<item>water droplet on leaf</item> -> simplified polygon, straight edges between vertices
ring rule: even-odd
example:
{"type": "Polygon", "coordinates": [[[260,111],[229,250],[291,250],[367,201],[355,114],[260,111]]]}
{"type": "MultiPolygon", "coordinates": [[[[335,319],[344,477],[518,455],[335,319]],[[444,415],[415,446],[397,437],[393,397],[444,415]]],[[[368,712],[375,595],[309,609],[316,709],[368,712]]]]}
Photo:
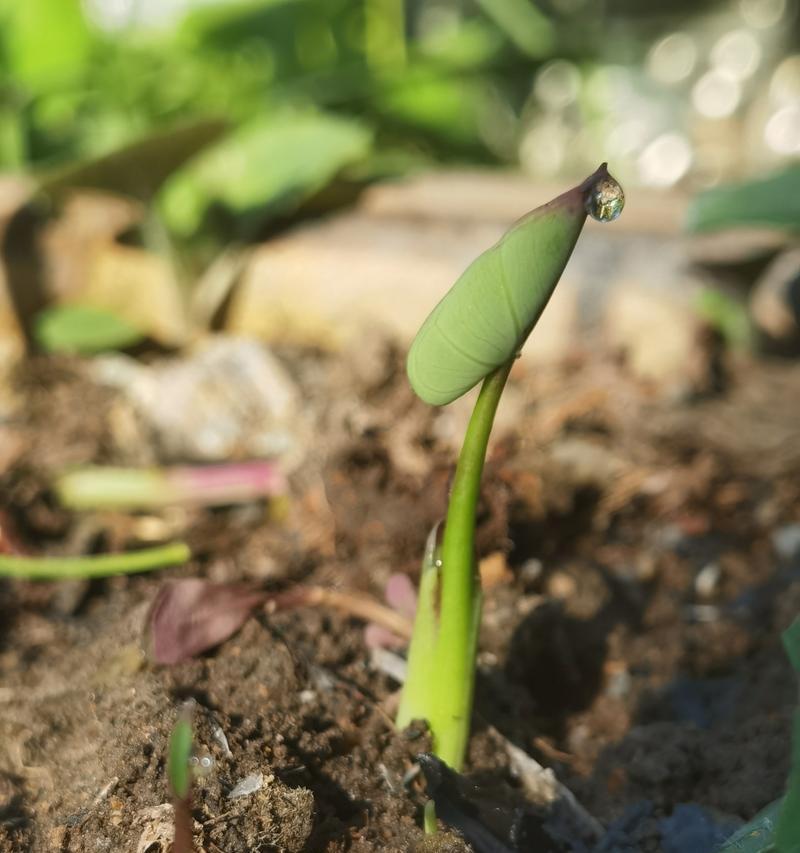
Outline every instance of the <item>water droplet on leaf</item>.
{"type": "Polygon", "coordinates": [[[585,203],[586,211],[593,219],[602,222],[611,222],[618,218],[624,206],[625,199],[623,190],[619,183],[607,174],[595,183],[587,194],[585,203]]]}

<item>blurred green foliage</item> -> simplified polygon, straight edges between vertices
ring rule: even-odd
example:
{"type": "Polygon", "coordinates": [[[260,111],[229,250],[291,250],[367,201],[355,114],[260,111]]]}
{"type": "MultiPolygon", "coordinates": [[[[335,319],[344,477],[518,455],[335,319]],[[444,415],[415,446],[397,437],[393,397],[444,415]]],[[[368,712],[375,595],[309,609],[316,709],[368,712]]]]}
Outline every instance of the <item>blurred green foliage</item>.
{"type": "Polygon", "coordinates": [[[265,204],[279,211],[291,209],[327,184],[334,175],[344,167],[364,160],[370,153],[372,142],[371,131],[359,122],[313,111],[279,110],[244,123],[224,141],[207,152],[174,177],[161,199],[164,218],[174,233],[187,237],[199,229],[214,205],[243,222],[254,210],[258,219],[270,212],[263,210],[265,204]]]}
{"type": "Polygon", "coordinates": [[[738,300],[720,290],[712,288],[703,288],[697,295],[695,306],[697,312],[703,320],[720,334],[727,345],[734,348],[747,349],[753,345],[753,334],[747,307],[738,300]]]}
{"type": "Polygon", "coordinates": [[[35,330],[37,340],[45,352],[59,352],[88,355],[109,350],[123,349],[139,342],[144,338],[144,334],[121,316],[93,306],[73,303],[48,308],[38,314],[35,330]]]}
{"type": "MultiPolygon", "coordinates": [[[[435,162],[493,162],[516,158],[520,136],[532,112],[531,85],[539,67],[563,56],[585,75],[602,58],[637,62],[653,36],[671,21],[666,4],[647,4],[637,11],[625,3],[587,4],[566,12],[568,4],[522,0],[218,0],[199,4],[167,26],[126,25],[119,29],[101,28],[84,15],[81,0],[0,0],[0,169],[31,172],[50,193],[88,184],[157,203],[156,208],[173,237],[216,241],[254,237],[267,222],[291,216],[332,184],[347,184],[351,193],[327,193],[323,204],[338,204],[369,180],[435,162]]],[[[797,168],[773,180],[737,188],[718,188],[700,196],[692,208],[690,227],[699,231],[741,221],[797,227],[797,168]]],[[[595,119],[602,106],[582,99],[575,109],[595,119]]],[[[699,0],[698,10],[715,2],[699,0]]]]}
{"type": "Polygon", "coordinates": [[[791,231],[800,231],[800,163],[796,163],[766,177],[740,183],[728,184],[712,188],[695,197],[688,213],[687,228],[692,231],[701,232],[748,226],[763,227],[791,231]]]}
{"type": "Polygon", "coordinates": [[[499,157],[486,140],[485,125],[493,123],[499,100],[521,107],[537,65],[567,49],[552,19],[527,0],[490,0],[439,7],[441,21],[431,24],[429,5],[415,0],[239,0],[199,5],[168,27],[129,26],[120,30],[102,29],[85,18],[80,0],[0,0],[0,170],[23,170],[43,178],[48,191],[89,184],[149,200],[171,174],[158,205],[169,227],[184,238],[209,223],[208,211],[222,206],[232,216],[245,215],[250,233],[256,208],[266,217],[286,215],[346,169],[361,181],[435,159],[485,161],[499,157]],[[181,165],[215,140],[216,131],[171,135],[195,120],[223,120],[232,133],[188,168],[181,165]]]}

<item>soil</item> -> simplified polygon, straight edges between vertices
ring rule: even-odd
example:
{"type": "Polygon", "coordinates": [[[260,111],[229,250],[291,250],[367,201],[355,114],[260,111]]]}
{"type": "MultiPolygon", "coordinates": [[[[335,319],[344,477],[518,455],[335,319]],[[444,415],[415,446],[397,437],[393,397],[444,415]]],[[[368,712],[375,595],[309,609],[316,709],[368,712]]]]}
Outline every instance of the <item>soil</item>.
{"type": "MultiPolygon", "coordinates": [[[[361,621],[320,607],[258,613],[216,650],[183,664],[158,668],[145,657],[148,608],[164,578],[199,576],[221,581],[254,581],[276,591],[302,581],[380,598],[392,572],[416,576],[428,531],[442,516],[463,410],[436,412],[412,398],[397,348],[373,343],[371,365],[309,351],[279,352],[302,393],[316,440],[291,476],[289,496],[276,504],[138,515],[72,516],[58,507],[48,487],[53,471],[67,464],[131,460],[118,427],[119,398],[94,384],[84,363],[60,360],[32,361],[15,378],[24,416],[10,427],[21,447],[0,478],[0,515],[4,534],[29,552],[79,553],[140,544],[150,529],[186,536],[195,556],[185,567],[94,582],[0,583],[0,851],[168,851],[172,809],[164,765],[169,734],[184,701],[193,699],[198,769],[192,802],[196,847],[205,851],[422,851],[471,849],[454,833],[426,839],[420,829],[426,782],[410,770],[428,744],[423,727],[397,733],[391,723],[399,685],[373,664],[361,621]],[[258,790],[230,798],[239,782],[258,790]]],[[[782,544],[800,520],[800,446],[796,434],[798,364],[728,360],[720,390],[673,399],[634,379],[613,354],[592,354],[534,373],[514,372],[485,473],[478,538],[486,585],[474,730],[466,772],[514,798],[520,793],[501,735],[553,770],[590,814],[606,826],[646,801],[653,821],[689,802],[744,820],[781,794],[788,771],[791,715],[798,691],[779,636],[800,610],[800,553],[782,544]]],[[[640,835],[639,850],[660,850],[656,832],[640,835]]]]}

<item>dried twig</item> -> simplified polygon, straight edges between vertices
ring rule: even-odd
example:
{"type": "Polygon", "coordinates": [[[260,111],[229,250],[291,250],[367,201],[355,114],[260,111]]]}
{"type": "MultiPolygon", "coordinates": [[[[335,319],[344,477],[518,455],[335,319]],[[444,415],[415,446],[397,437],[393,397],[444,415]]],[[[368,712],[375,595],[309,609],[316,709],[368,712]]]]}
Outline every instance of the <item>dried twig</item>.
{"type": "Polygon", "coordinates": [[[287,609],[304,606],[328,606],[360,619],[380,625],[406,639],[411,639],[412,625],[410,620],[396,611],[363,594],[337,591],[318,586],[297,586],[269,597],[267,607],[273,610],[287,609]]]}

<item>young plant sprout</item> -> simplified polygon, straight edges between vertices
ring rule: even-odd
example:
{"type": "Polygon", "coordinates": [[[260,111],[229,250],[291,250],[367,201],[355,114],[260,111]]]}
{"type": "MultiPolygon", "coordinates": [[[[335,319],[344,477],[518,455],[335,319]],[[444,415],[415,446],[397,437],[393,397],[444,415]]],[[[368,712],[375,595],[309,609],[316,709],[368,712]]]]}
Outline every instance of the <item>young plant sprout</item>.
{"type": "Polygon", "coordinates": [[[87,466],[73,469],[59,475],[54,482],[55,492],[63,506],[75,510],[126,510],[149,509],[172,505],[213,506],[239,503],[283,495],[286,491],[285,477],[274,462],[259,460],[247,462],[161,468],[156,467],[135,469],[104,466],[87,466]]]}
{"type": "Polygon", "coordinates": [[[186,703],[180,713],[171,734],[167,765],[167,776],[173,796],[174,824],[175,829],[173,845],[173,853],[192,853],[193,849],[191,807],[191,791],[192,775],[191,762],[193,745],[192,724],[192,703],[186,703]]]}
{"type": "Polygon", "coordinates": [[[463,763],[469,734],[481,599],[474,548],[475,517],[484,460],[497,405],[516,356],[540,317],[564,269],[588,215],[604,223],[618,218],[624,204],[624,192],[604,165],[579,185],[523,217],[492,247],[476,259],[434,309],[417,334],[408,355],[407,372],[415,393],[431,405],[447,405],[484,380],[465,435],[453,482],[441,545],[437,545],[437,531],[429,538],[420,582],[418,607],[408,659],[408,674],[396,723],[403,728],[415,719],[426,719],[432,734],[435,754],[457,771],[463,763]]]}

